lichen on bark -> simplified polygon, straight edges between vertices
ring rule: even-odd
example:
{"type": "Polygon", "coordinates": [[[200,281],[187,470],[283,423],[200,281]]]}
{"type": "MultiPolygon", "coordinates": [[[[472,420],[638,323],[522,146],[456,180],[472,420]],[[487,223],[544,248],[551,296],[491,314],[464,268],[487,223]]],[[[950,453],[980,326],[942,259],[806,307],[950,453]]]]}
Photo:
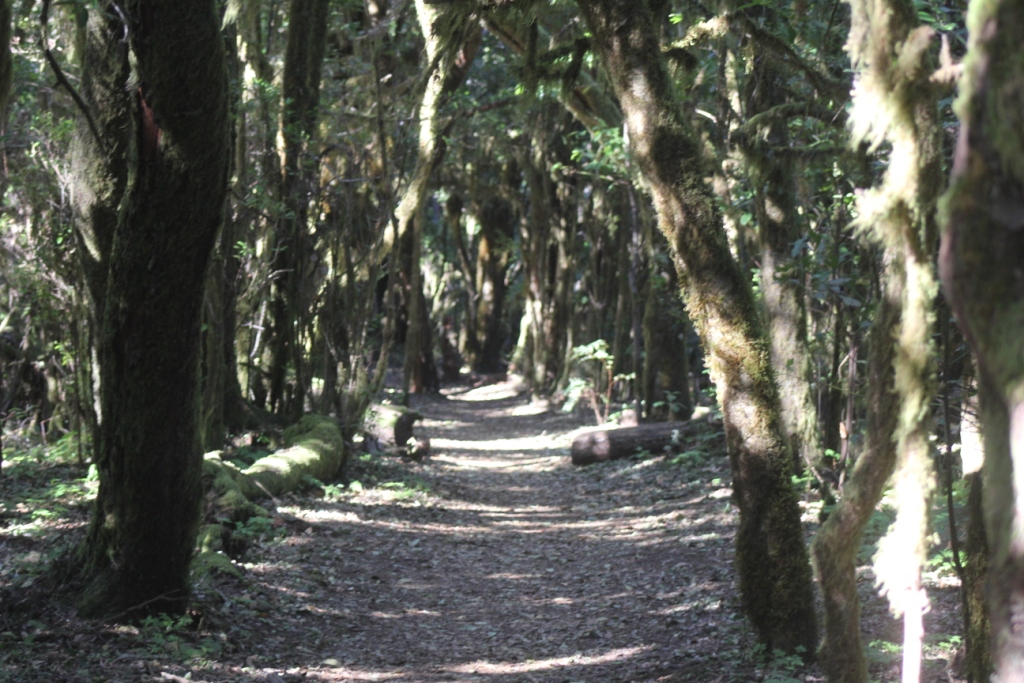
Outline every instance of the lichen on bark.
{"type": "Polygon", "coordinates": [[[631,151],[653,195],[660,227],[670,242],[685,288],[686,307],[701,337],[722,409],[733,476],[734,497],[741,513],[736,543],[736,563],[743,604],[760,640],[770,650],[813,652],[817,638],[808,560],[795,492],[790,481],[790,456],[781,427],[779,398],[770,360],[768,343],[750,287],[730,252],[715,197],[705,183],[701,150],[685,119],[668,78],[652,16],[646,4],[614,0],[578,0],[594,39],[593,44],[609,75],[627,120],[631,151]]]}
{"type": "Polygon", "coordinates": [[[1024,367],[1024,309],[1020,266],[1024,252],[1024,85],[1024,54],[1020,49],[1020,36],[1024,34],[1024,5],[1004,0],[975,0],[968,10],[968,49],[955,110],[961,122],[950,187],[942,202],[943,233],[940,266],[944,289],[977,360],[981,398],[981,419],[985,453],[982,474],[986,537],[989,544],[988,606],[992,633],[992,661],[997,681],[1024,680],[1024,632],[1018,627],[1024,617],[1024,367]]]}
{"type": "Polygon", "coordinates": [[[921,566],[926,556],[930,498],[935,486],[929,441],[929,404],[934,393],[935,356],[931,341],[936,284],[932,263],[935,235],[935,203],[942,184],[936,90],[929,84],[928,51],[934,31],[917,25],[914,7],[903,0],[851,0],[851,27],[846,49],[857,72],[853,92],[852,143],[867,143],[872,150],[889,144],[889,165],[880,184],[859,194],[857,227],[861,235],[881,249],[883,297],[872,335],[869,385],[868,448],[855,466],[844,496],[815,541],[816,568],[825,593],[826,633],[821,660],[830,680],[856,682],[868,680],[859,637],[859,609],[854,576],[856,555],[864,528],[894,467],[897,519],[879,544],[875,573],[894,613],[904,616],[904,671],[913,681],[920,666],[921,616],[928,602],[921,584],[921,566]]]}

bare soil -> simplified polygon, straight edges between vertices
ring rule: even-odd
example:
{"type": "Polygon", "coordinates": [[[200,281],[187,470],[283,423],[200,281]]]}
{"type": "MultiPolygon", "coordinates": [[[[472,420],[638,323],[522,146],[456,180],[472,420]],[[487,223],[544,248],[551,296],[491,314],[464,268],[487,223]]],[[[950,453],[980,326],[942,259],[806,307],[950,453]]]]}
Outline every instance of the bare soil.
{"type": "MultiPolygon", "coordinates": [[[[430,682],[821,681],[820,672],[789,657],[766,663],[740,613],[732,566],[732,534],[736,522],[719,425],[712,423],[679,454],[649,454],[630,460],[576,468],[569,463],[569,446],[586,418],[553,411],[516,394],[513,384],[500,382],[475,388],[463,387],[413,405],[425,416],[416,433],[431,439],[431,455],[421,463],[366,456],[349,466],[350,486],[328,485],[274,502],[272,523],[249,531],[254,541],[237,563],[242,578],[226,576],[199,584],[190,618],[177,623],[155,621],[139,626],[111,626],[78,619],[64,597],[53,597],[43,578],[26,586],[30,553],[45,554],[61,535],[29,536],[12,532],[22,512],[9,500],[0,516],[0,588],[9,604],[0,606],[0,681],[353,681],[430,682]]],[[[947,663],[959,632],[955,582],[933,583],[929,630],[947,640],[929,645],[925,681],[958,681],[947,663]]],[[[868,572],[864,572],[865,643],[871,642],[872,676],[882,681],[899,680],[898,657],[886,643],[898,643],[901,629],[874,594],[868,572]]],[[[73,539],[87,511],[69,510],[63,525],[73,539]]],[[[813,523],[816,508],[809,500],[807,519],[813,523]]]]}

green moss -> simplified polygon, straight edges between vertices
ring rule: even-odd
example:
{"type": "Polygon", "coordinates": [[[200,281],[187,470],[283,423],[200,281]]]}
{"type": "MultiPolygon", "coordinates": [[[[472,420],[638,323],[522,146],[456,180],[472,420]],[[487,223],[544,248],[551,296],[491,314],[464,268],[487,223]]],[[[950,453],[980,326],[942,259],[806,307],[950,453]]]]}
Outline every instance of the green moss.
{"type": "Polygon", "coordinates": [[[219,524],[211,524],[201,527],[197,541],[197,547],[200,552],[215,552],[223,550],[224,542],[224,538],[227,531],[225,527],[219,524]]]}
{"type": "Polygon", "coordinates": [[[300,422],[285,430],[285,443],[291,446],[259,460],[244,471],[237,481],[240,490],[247,498],[252,499],[279,494],[299,487],[305,477],[313,477],[322,481],[329,481],[335,477],[344,460],[344,444],[340,429],[334,420],[325,416],[307,415],[300,422]]]}
{"type": "Polygon", "coordinates": [[[217,575],[230,576],[237,578],[243,578],[245,574],[228,557],[220,552],[207,551],[196,554],[191,563],[191,575],[194,582],[199,583],[209,577],[217,575]]]}

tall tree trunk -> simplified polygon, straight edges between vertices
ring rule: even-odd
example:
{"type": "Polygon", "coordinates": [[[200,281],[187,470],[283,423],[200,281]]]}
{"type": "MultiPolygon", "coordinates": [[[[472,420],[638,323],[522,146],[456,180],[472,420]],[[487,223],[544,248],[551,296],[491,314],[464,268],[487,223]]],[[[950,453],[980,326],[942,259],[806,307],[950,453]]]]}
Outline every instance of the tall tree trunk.
{"type": "MultiPolygon", "coordinates": [[[[154,612],[182,612],[189,592],[188,571],[199,521],[201,492],[197,378],[203,286],[210,255],[221,222],[227,186],[228,148],[228,85],[218,19],[212,0],[132,0],[123,6],[138,85],[128,92],[119,77],[127,73],[127,49],[121,42],[125,31],[112,7],[90,18],[84,68],[93,74],[90,97],[100,120],[124,114],[110,130],[130,138],[97,149],[86,126],[79,127],[76,149],[80,168],[130,166],[121,212],[106,241],[91,241],[99,248],[85,257],[97,286],[100,280],[92,260],[105,264],[104,306],[98,344],[101,379],[102,422],[96,458],[101,483],[88,535],[80,553],[88,584],[80,605],[84,613],[134,617],[154,612]],[[107,156],[100,163],[90,152],[107,156]]],[[[105,230],[85,212],[78,225],[84,242],[105,230]]],[[[87,175],[78,176],[85,191],[99,197],[95,183],[110,179],[110,174],[93,179],[87,175]]]]}
{"type": "Polygon", "coordinates": [[[420,263],[423,238],[423,207],[432,173],[442,160],[445,150],[442,143],[441,108],[451,93],[461,85],[480,45],[480,33],[476,24],[470,24],[470,14],[463,8],[447,8],[420,0],[416,0],[417,14],[426,45],[427,67],[427,84],[418,110],[419,132],[417,163],[408,186],[395,212],[401,236],[394,249],[399,258],[407,317],[407,329],[405,337],[405,391],[415,393],[438,390],[439,384],[433,353],[429,316],[424,306],[423,281],[420,263]]]}
{"type": "Polygon", "coordinates": [[[981,392],[981,424],[984,437],[983,496],[989,555],[988,603],[992,634],[992,657],[997,681],[1024,680],[1024,559],[1024,328],[1024,296],[1021,289],[1021,262],[1024,251],[1024,113],[1019,94],[1024,90],[1024,62],[1021,58],[1020,38],[1024,33],[1024,4],[997,0],[971,3],[968,19],[969,40],[957,109],[962,124],[954,162],[950,189],[944,198],[944,230],[940,263],[944,288],[977,360],[981,392]]]}
{"type": "Polygon", "coordinates": [[[477,372],[494,373],[501,371],[502,353],[506,334],[504,322],[505,304],[505,278],[511,253],[512,240],[515,227],[515,215],[512,205],[502,198],[494,197],[487,201],[478,213],[481,228],[478,243],[476,282],[477,299],[475,316],[480,354],[474,368],[477,372]]]}
{"type": "Polygon", "coordinates": [[[540,395],[547,389],[551,350],[546,346],[547,332],[550,322],[547,312],[548,286],[548,268],[550,229],[550,219],[544,191],[545,184],[542,145],[538,144],[544,134],[539,126],[532,129],[530,149],[523,154],[520,164],[524,171],[529,198],[527,219],[521,223],[521,236],[524,276],[524,313],[521,325],[522,329],[515,364],[523,374],[534,395],[540,395]]]}
{"type": "MultiPolygon", "coordinates": [[[[643,396],[646,418],[652,420],[669,421],[689,419],[693,411],[689,382],[689,367],[686,334],[685,312],[681,308],[678,295],[678,278],[675,272],[661,272],[661,264],[652,256],[649,260],[649,269],[643,325],[644,348],[643,371],[643,396]]],[[[665,243],[659,239],[659,246],[663,249],[665,243]]]]}
{"type": "Polygon", "coordinates": [[[966,537],[964,547],[966,557],[965,582],[963,590],[966,655],[964,670],[970,683],[985,683],[992,672],[990,627],[986,597],[988,550],[983,505],[982,469],[984,457],[980,420],[980,399],[973,359],[969,355],[964,361],[961,382],[962,400],[960,410],[960,458],[968,489],[966,537]]]}
{"type": "Polygon", "coordinates": [[[270,372],[270,400],[272,409],[286,411],[294,420],[302,414],[308,381],[305,376],[304,357],[299,330],[304,309],[303,294],[307,256],[307,221],[312,182],[315,177],[310,168],[310,144],[314,137],[319,104],[321,70],[325,50],[330,0],[291,0],[282,90],[284,104],[282,122],[283,152],[280,193],[284,211],[278,223],[275,239],[274,269],[279,275],[274,284],[272,358],[270,372]],[[285,378],[289,364],[296,376],[290,403],[285,400],[285,378]]]}
{"type": "Polygon", "coordinates": [[[867,426],[866,445],[844,487],[842,498],[816,536],[812,547],[816,570],[824,602],[824,637],[820,652],[820,661],[830,683],[865,683],[868,679],[860,630],[860,602],[857,590],[856,566],[864,530],[895,467],[896,459],[896,443],[894,437],[899,411],[898,398],[891,388],[895,380],[895,346],[892,342],[898,332],[902,309],[902,280],[886,271],[883,281],[883,291],[871,330],[867,372],[867,426]]]}
{"type": "Polygon", "coordinates": [[[896,520],[880,543],[874,568],[894,614],[904,616],[904,680],[918,680],[923,632],[922,616],[928,601],[921,583],[921,567],[926,555],[930,498],[935,486],[929,442],[931,427],[929,407],[935,391],[935,355],[931,340],[936,284],[933,271],[935,201],[942,185],[935,90],[928,84],[927,49],[933,33],[928,28],[916,28],[916,14],[910,2],[854,0],[848,50],[858,74],[854,90],[853,140],[892,144],[890,164],[881,184],[858,198],[858,227],[883,249],[883,299],[871,338],[869,425],[870,450],[860,458],[846,488],[845,495],[815,542],[816,565],[826,598],[826,639],[821,656],[830,681],[866,682],[866,667],[859,641],[859,610],[855,586],[855,560],[865,524],[881,495],[885,480],[895,465],[896,520]],[[892,377],[878,363],[892,352],[892,377]],[[896,395],[886,395],[893,383],[896,395]]]}
{"type": "Polygon", "coordinates": [[[736,561],[743,604],[757,635],[769,650],[813,652],[817,636],[808,558],[796,495],[790,480],[790,458],[780,420],[781,407],[769,357],[768,342],[748,283],[730,252],[715,198],[704,182],[702,152],[675,97],[665,69],[655,25],[647,4],[623,0],[578,0],[594,37],[594,48],[606,67],[628,123],[631,150],[653,194],[661,228],[672,246],[689,313],[701,335],[722,408],[733,475],[734,497],[741,513],[736,545],[736,561]]]}
{"type": "MultiPolygon", "coordinates": [[[[760,285],[768,315],[772,363],[775,369],[782,401],[783,426],[798,470],[816,466],[822,455],[815,400],[812,392],[810,355],[808,349],[805,298],[802,280],[784,271],[793,264],[792,246],[801,236],[801,220],[797,210],[793,157],[767,152],[764,145],[783,150],[789,146],[788,118],[769,117],[769,122],[744,140],[741,145],[754,188],[754,205],[760,243],[761,269],[760,285]]],[[[785,79],[771,58],[756,55],[748,85],[747,116],[751,119],[785,103],[785,79]]]]}

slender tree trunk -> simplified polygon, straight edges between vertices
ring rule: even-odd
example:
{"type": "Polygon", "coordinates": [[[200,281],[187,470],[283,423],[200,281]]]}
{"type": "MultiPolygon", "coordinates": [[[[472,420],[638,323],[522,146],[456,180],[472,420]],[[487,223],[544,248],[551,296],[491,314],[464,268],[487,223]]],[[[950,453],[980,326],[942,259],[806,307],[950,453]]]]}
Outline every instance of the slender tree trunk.
{"type": "Polygon", "coordinates": [[[291,0],[282,90],[284,101],[282,127],[284,154],[280,179],[280,195],[285,211],[279,221],[275,238],[274,270],[279,274],[274,284],[272,357],[270,372],[270,402],[273,409],[285,411],[295,420],[303,413],[308,381],[305,375],[304,356],[300,340],[300,318],[304,310],[303,294],[307,256],[307,218],[313,178],[310,167],[311,142],[314,138],[318,115],[321,69],[325,50],[330,0],[291,0]],[[296,376],[290,403],[286,405],[285,380],[289,364],[296,376]]]}
{"type": "Polygon", "coordinates": [[[524,265],[524,316],[521,324],[525,329],[519,344],[517,366],[521,367],[532,392],[539,396],[547,391],[558,368],[558,348],[554,336],[553,303],[555,286],[557,250],[551,248],[553,218],[550,179],[547,175],[547,145],[550,129],[546,124],[551,112],[545,112],[546,116],[539,117],[532,129],[530,149],[522,154],[520,165],[524,171],[529,197],[528,217],[521,225],[521,236],[524,265]]]}
{"type": "Polygon", "coordinates": [[[511,251],[513,233],[515,226],[515,215],[510,203],[500,198],[491,198],[481,208],[479,217],[481,228],[478,243],[476,282],[475,290],[478,294],[475,317],[480,355],[473,369],[479,372],[495,373],[501,370],[501,357],[505,339],[504,315],[505,311],[505,278],[511,251]]]}
{"type": "Polygon", "coordinates": [[[859,641],[859,612],[855,583],[855,559],[865,525],[882,492],[886,478],[895,465],[896,520],[880,543],[874,568],[893,612],[904,620],[903,681],[916,681],[919,675],[923,632],[922,616],[928,601],[921,584],[921,566],[926,556],[930,498],[935,486],[929,443],[931,427],[929,406],[934,393],[935,354],[931,341],[936,284],[932,268],[935,200],[941,186],[939,133],[935,92],[929,85],[926,53],[932,30],[918,28],[912,4],[898,0],[873,2],[854,0],[848,50],[859,73],[854,90],[853,139],[892,145],[889,167],[880,186],[860,195],[858,223],[869,237],[883,248],[883,301],[873,329],[870,354],[869,451],[860,458],[844,490],[844,497],[822,530],[815,546],[816,566],[826,599],[826,638],[821,657],[830,681],[866,682],[866,667],[859,641]],[[891,375],[879,364],[896,336],[891,375]],[[878,395],[895,384],[895,395],[878,395]]]}
{"type": "Polygon", "coordinates": [[[432,173],[442,160],[445,148],[442,143],[441,108],[451,93],[460,86],[479,46],[480,34],[475,24],[470,28],[469,15],[464,8],[447,8],[420,0],[416,0],[417,15],[426,44],[427,68],[427,84],[418,110],[419,128],[419,142],[416,165],[409,184],[396,210],[396,217],[401,235],[396,251],[400,260],[407,316],[404,375],[406,394],[437,390],[439,386],[433,355],[429,316],[423,305],[424,300],[421,268],[420,264],[423,238],[423,207],[432,173]]]}
{"type": "Polygon", "coordinates": [[[768,342],[748,283],[731,255],[714,195],[705,184],[701,150],[674,95],[666,72],[654,23],[646,4],[617,0],[578,0],[594,37],[594,46],[610,76],[628,124],[631,150],[651,189],[659,215],[660,226],[672,246],[689,313],[701,335],[722,408],[733,475],[734,497],[741,513],[736,545],[736,562],[743,605],[760,640],[771,650],[813,652],[817,637],[809,565],[795,492],[790,480],[790,456],[781,427],[779,397],[770,362],[768,342]]]}
{"type": "Polygon", "coordinates": [[[968,489],[966,537],[964,545],[966,560],[965,574],[966,578],[963,589],[966,653],[964,670],[970,683],[986,683],[992,670],[991,649],[991,635],[986,594],[988,552],[983,505],[982,469],[984,458],[984,450],[979,422],[981,413],[977,382],[973,359],[969,357],[964,360],[961,382],[962,398],[960,410],[960,458],[968,489]]]}
{"type": "Polygon", "coordinates": [[[962,124],[954,162],[951,186],[944,199],[944,228],[940,266],[946,294],[977,360],[981,395],[981,423],[984,441],[983,491],[986,535],[989,545],[988,605],[992,632],[992,657],[996,681],[1024,681],[1024,561],[1024,361],[1024,297],[1021,293],[1021,256],[1024,252],[1024,114],[1019,95],[1024,89],[1024,62],[1020,57],[1020,38],[1024,33],[1024,4],[1002,0],[990,2],[972,2],[968,19],[969,40],[957,109],[962,124]]]}
{"type": "MultiPolygon", "coordinates": [[[[101,379],[102,422],[96,458],[101,483],[88,535],[81,552],[85,577],[89,580],[80,605],[84,613],[134,617],[153,612],[182,612],[189,592],[188,571],[199,521],[201,495],[197,381],[202,293],[210,255],[222,218],[227,185],[228,149],[228,93],[224,49],[212,0],[133,0],[123,5],[138,85],[128,92],[114,75],[127,74],[127,46],[122,44],[125,26],[108,18],[118,16],[113,9],[90,18],[85,70],[95,73],[90,97],[101,120],[119,115],[124,144],[96,149],[94,140],[78,140],[79,169],[96,163],[89,151],[107,155],[100,168],[130,167],[120,214],[103,245],[86,257],[98,290],[99,281],[93,260],[106,266],[102,319],[98,343],[101,379]]],[[[87,210],[78,226],[87,245],[98,231],[87,210]]],[[[87,193],[99,196],[91,181],[107,179],[79,176],[87,193]]],[[[79,138],[91,135],[85,126],[79,127],[79,138]]]]}
{"type": "Polygon", "coordinates": [[[643,324],[644,349],[643,370],[643,396],[646,418],[655,421],[672,421],[689,419],[693,411],[689,385],[689,367],[686,337],[685,312],[681,310],[678,294],[678,279],[674,271],[670,273],[660,273],[657,262],[653,257],[649,259],[649,272],[643,324]]]}
{"type": "Polygon", "coordinates": [[[902,279],[887,270],[883,282],[883,291],[871,330],[868,359],[867,436],[866,445],[844,487],[842,497],[815,538],[812,549],[824,603],[824,639],[820,649],[820,661],[830,683],[863,683],[868,680],[860,629],[860,601],[857,591],[856,566],[864,530],[895,467],[896,459],[896,443],[894,437],[899,409],[897,395],[891,391],[895,378],[895,347],[892,341],[897,336],[902,310],[902,279]]]}
{"type": "MultiPolygon", "coordinates": [[[[769,153],[762,149],[764,143],[781,150],[789,146],[788,119],[773,117],[769,123],[746,139],[741,146],[754,186],[754,205],[760,243],[761,269],[760,285],[768,315],[772,360],[780,390],[783,424],[797,470],[817,466],[822,454],[815,403],[812,391],[810,355],[808,351],[805,296],[801,279],[784,271],[793,264],[792,246],[801,237],[800,218],[797,211],[793,159],[787,156],[769,153]]],[[[749,85],[747,115],[750,119],[785,102],[785,81],[771,58],[755,58],[749,85]]]]}

